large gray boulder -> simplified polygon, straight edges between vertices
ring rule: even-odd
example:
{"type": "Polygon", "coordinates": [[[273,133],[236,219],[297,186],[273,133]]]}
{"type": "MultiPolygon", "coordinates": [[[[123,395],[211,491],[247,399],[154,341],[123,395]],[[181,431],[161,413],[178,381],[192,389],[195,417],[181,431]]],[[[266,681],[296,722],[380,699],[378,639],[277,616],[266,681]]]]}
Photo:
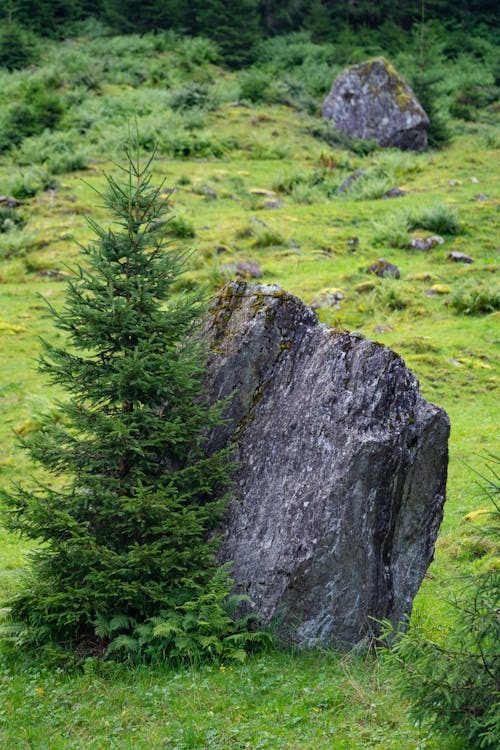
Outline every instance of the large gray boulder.
{"type": "Polygon", "coordinates": [[[273,623],[282,638],[304,645],[321,644],[353,645],[376,631],[375,619],[388,618],[396,624],[405,620],[432,556],[445,500],[449,422],[445,411],[425,401],[419,394],[417,381],[398,354],[357,334],[333,330],[318,323],[316,315],[299,300],[276,287],[234,282],[227,285],[213,304],[207,330],[211,348],[209,387],[212,400],[232,395],[226,411],[227,423],[211,436],[212,449],[233,442],[239,466],[235,475],[236,493],[228,508],[222,531],[221,561],[234,560],[233,574],[237,590],[250,596],[262,623],[273,623]]]}
{"type": "Polygon", "coordinates": [[[365,140],[375,140],[382,146],[389,146],[418,151],[423,150],[427,145],[428,117],[406,82],[384,58],[379,57],[357,65],[350,66],[339,74],[322,106],[323,116],[331,121],[335,129],[365,140]]]}

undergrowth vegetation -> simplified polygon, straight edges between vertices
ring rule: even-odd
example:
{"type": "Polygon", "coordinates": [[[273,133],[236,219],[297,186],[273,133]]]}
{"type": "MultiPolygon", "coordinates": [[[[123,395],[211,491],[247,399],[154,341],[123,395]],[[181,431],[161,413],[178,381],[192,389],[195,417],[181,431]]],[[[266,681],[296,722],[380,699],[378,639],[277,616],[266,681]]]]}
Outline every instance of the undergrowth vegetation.
{"type": "MultiPolygon", "coordinates": [[[[498,614],[498,604],[500,600],[500,575],[494,565],[464,576],[461,592],[450,602],[451,626],[443,626],[430,638],[422,624],[415,621],[408,634],[395,635],[390,625],[386,627],[386,636],[396,637],[393,647],[386,655],[390,664],[395,667],[399,688],[410,698],[412,714],[419,720],[429,719],[446,734],[455,732],[467,741],[469,748],[497,748],[500,734],[500,655],[497,650],[500,639],[500,622],[498,614]]],[[[488,507],[469,521],[474,525],[474,549],[471,544],[469,554],[484,557],[489,547],[495,553],[500,553],[500,477],[498,473],[499,460],[489,455],[481,475],[482,496],[488,507]]]]}
{"type": "MultiPolygon", "coordinates": [[[[110,220],[94,190],[103,188],[105,174],[114,174],[126,143],[146,157],[156,149],[152,170],[171,206],[170,220],[155,226],[181,254],[192,248],[191,267],[173,287],[173,294],[212,292],[238,273],[238,264],[251,262],[265,283],[276,283],[311,303],[329,289],[331,302],[317,311],[321,320],[335,327],[353,329],[399,351],[420,380],[423,395],[447,409],[452,423],[448,500],[436,556],[415,602],[414,647],[432,642],[453,649],[455,614],[446,601],[462,601],[464,575],[498,574],[498,546],[486,535],[469,529],[485,502],[471,490],[485,450],[493,452],[497,425],[495,348],[499,310],[497,213],[498,189],[491,167],[498,159],[498,68],[492,31],[483,27],[473,36],[432,21],[406,32],[388,23],[379,29],[342,29],[331,39],[319,40],[317,27],[259,41],[249,67],[238,70],[224,69],[216,41],[164,31],[111,37],[102,23],[87,21],[63,41],[20,36],[17,48],[0,34],[0,396],[0,488],[21,480],[63,491],[65,478],[38,470],[12,437],[35,438],[48,424],[61,425],[60,388],[46,384],[32,363],[40,336],[56,347],[63,342],[38,294],[42,294],[56,310],[64,309],[63,281],[76,278],[80,245],[90,242],[86,216],[108,228],[110,220]],[[432,147],[421,155],[387,149],[337,133],[320,115],[321,103],[341,67],[383,53],[416,89],[432,113],[432,147]],[[381,278],[369,268],[384,266],[381,260],[397,266],[400,277],[381,278]],[[455,261],[452,254],[470,257],[472,262],[455,261]],[[424,243],[432,234],[444,241],[424,243]]],[[[118,619],[110,612],[94,625],[129,665],[115,665],[97,658],[81,658],[79,669],[67,672],[56,654],[17,656],[3,646],[0,652],[0,741],[4,747],[65,748],[278,748],[467,750],[475,711],[466,716],[467,728],[447,718],[435,727],[416,681],[401,679],[409,690],[402,697],[389,661],[370,655],[280,652],[271,646],[242,662],[230,658],[231,613],[217,611],[221,635],[211,664],[143,666],[140,651],[175,651],[176,638],[198,653],[203,634],[188,607],[156,622],[118,619]],[[414,697],[423,710],[407,713],[414,697]]],[[[23,584],[24,554],[32,554],[37,545],[0,530],[0,593],[2,600],[15,596],[23,584]]],[[[433,655],[422,663],[432,669],[433,655]]]]}

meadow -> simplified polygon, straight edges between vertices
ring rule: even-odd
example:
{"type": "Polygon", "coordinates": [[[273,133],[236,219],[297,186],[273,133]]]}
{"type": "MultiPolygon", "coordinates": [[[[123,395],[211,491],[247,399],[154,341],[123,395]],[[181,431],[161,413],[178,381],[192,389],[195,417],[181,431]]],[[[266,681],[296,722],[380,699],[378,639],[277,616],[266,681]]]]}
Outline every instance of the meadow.
{"type": "MultiPolygon", "coordinates": [[[[144,156],[155,151],[153,174],[169,197],[170,217],[164,228],[172,243],[192,248],[190,265],[175,291],[204,287],[212,294],[238,275],[281,286],[315,307],[320,320],[336,328],[355,330],[396,350],[417,375],[424,397],[447,410],[452,424],[447,504],[435,556],[415,603],[413,616],[434,639],[444,639],[454,619],[447,602],[468,574],[498,569],[498,549],[480,534],[482,514],[490,509],[477,483],[490,455],[498,455],[497,434],[498,415],[496,346],[500,305],[498,279],[498,176],[500,139],[492,46],[483,38],[454,58],[444,56],[439,36],[434,37],[428,65],[440,75],[432,93],[449,130],[448,141],[421,154],[397,151],[338,137],[319,117],[319,105],[341,65],[383,51],[379,41],[356,45],[348,38],[341,50],[314,44],[303,33],[264,44],[259,64],[237,73],[220,68],[214,43],[165,34],[107,38],[95,36],[46,43],[37,67],[14,72],[0,71],[0,455],[0,486],[7,489],[14,480],[34,484],[44,478],[15,441],[60,418],[56,400],[64,395],[49,387],[35,365],[41,337],[53,342],[59,337],[42,296],[57,308],[64,303],[64,282],[78,265],[79,245],[92,239],[85,217],[108,223],[98,192],[106,174],[117,174],[127,143],[144,156]],[[380,257],[398,266],[401,278],[381,278],[368,269],[380,257]],[[438,235],[445,241],[426,251],[411,247],[412,239],[438,235]],[[345,193],[338,188],[359,168],[365,171],[345,193]],[[453,252],[473,257],[473,263],[455,262],[448,257],[453,252]],[[386,197],[396,187],[402,195],[386,197]]],[[[463,738],[438,735],[408,714],[408,705],[398,692],[384,652],[339,654],[330,649],[301,653],[271,647],[241,663],[152,668],[89,660],[73,671],[43,659],[0,650],[0,745],[9,749],[124,748],[291,748],[467,750],[463,738]]],[[[28,544],[0,529],[0,597],[5,598],[18,587],[28,544]]],[[[400,71],[410,76],[414,63],[412,46],[390,57],[400,71]]]]}

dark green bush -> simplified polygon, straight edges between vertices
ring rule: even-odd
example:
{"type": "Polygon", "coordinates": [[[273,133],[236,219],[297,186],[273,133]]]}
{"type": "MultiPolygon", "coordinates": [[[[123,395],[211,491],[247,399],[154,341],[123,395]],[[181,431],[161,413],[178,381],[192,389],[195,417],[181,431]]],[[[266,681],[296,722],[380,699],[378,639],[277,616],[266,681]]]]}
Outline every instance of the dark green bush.
{"type": "Polygon", "coordinates": [[[63,106],[60,96],[54,91],[39,82],[28,83],[23,93],[22,100],[8,108],[0,125],[0,152],[7,150],[19,145],[27,137],[40,134],[46,129],[52,129],[57,125],[63,114],[63,106]]]}
{"type": "Polygon", "coordinates": [[[215,105],[212,95],[208,86],[203,84],[193,82],[184,85],[172,92],[170,105],[173,110],[183,110],[197,108],[201,109],[205,108],[212,109],[215,105]]]}
{"type": "Polygon", "coordinates": [[[443,79],[443,75],[432,69],[430,70],[422,71],[411,80],[411,84],[416,97],[427,114],[429,119],[429,125],[427,133],[429,146],[437,148],[441,148],[451,141],[451,132],[448,114],[444,108],[440,105],[442,98],[438,85],[443,79]]]}
{"type": "Polygon", "coordinates": [[[239,78],[240,88],[240,99],[252,102],[262,102],[269,101],[269,89],[271,82],[271,76],[258,68],[251,68],[243,73],[239,78]]]}
{"type": "Polygon", "coordinates": [[[492,85],[482,85],[475,83],[466,83],[456,95],[450,106],[450,114],[456,117],[469,121],[474,119],[477,115],[477,110],[482,109],[497,101],[499,97],[499,87],[492,85]]]}
{"type": "Polygon", "coordinates": [[[66,336],[66,347],[45,342],[39,368],[66,391],[67,399],[60,405],[61,419],[29,434],[23,444],[34,460],[55,476],[64,473],[65,482],[17,486],[1,494],[6,527],[38,543],[22,586],[10,601],[2,636],[12,643],[70,651],[79,655],[117,656],[132,661],[173,659],[193,662],[202,657],[244,658],[246,645],[261,637],[248,629],[249,618],[239,619],[229,612],[231,583],[227,567],[219,568],[216,555],[219,540],[215,532],[224,511],[232,462],[229,448],[206,455],[206,433],[221,422],[222,403],[209,404],[203,386],[208,353],[198,333],[198,320],[206,305],[201,293],[174,295],[171,287],[185,270],[186,252],[165,247],[161,221],[167,207],[160,188],[151,185],[150,159],[143,168],[129,159],[127,173],[120,183],[108,177],[106,193],[100,196],[112,214],[113,226],[104,228],[89,220],[95,240],[82,249],[86,262],[69,281],[61,313],[49,306],[58,329],[66,336]]]}
{"type": "Polygon", "coordinates": [[[10,71],[24,68],[31,64],[37,62],[39,54],[36,38],[28,31],[14,21],[11,21],[6,23],[2,23],[0,30],[0,68],[3,67],[10,71]]]}

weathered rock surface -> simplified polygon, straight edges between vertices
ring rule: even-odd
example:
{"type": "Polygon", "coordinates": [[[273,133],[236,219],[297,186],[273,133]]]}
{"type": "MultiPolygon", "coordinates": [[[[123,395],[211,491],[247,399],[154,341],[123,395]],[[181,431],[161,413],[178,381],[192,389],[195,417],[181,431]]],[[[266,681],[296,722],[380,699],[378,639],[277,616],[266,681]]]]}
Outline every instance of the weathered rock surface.
{"type": "Polygon", "coordinates": [[[474,262],[474,259],[472,257],[457,251],[453,251],[448,254],[447,259],[454,262],[468,263],[469,264],[474,262]]]}
{"type": "Polygon", "coordinates": [[[407,150],[424,150],[427,145],[427,132],[429,120],[410,87],[384,58],[379,57],[360,64],[351,66],[341,72],[334,82],[331,90],[322,107],[323,116],[331,121],[335,128],[352,136],[367,140],[375,140],[382,146],[392,146],[407,150]]]}
{"type": "Polygon", "coordinates": [[[399,279],[401,275],[399,269],[396,265],[389,262],[383,258],[379,258],[369,266],[368,271],[369,272],[382,278],[386,278],[387,277],[392,278],[399,279]]]}
{"type": "Polygon", "coordinates": [[[366,170],[360,168],[346,178],[341,184],[337,190],[338,194],[349,192],[354,183],[362,177],[366,175],[366,170]]]}
{"type": "Polygon", "coordinates": [[[444,239],[438,235],[432,235],[427,237],[414,237],[410,243],[410,247],[420,250],[430,250],[444,243],[444,239]]]}
{"type": "Polygon", "coordinates": [[[397,187],[389,189],[383,196],[382,194],[382,199],[390,199],[395,198],[402,197],[406,195],[408,191],[403,190],[398,187],[397,187]]]}
{"type": "Polygon", "coordinates": [[[432,556],[445,498],[449,421],[443,410],[425,401],[419,394],[417,380],[396,353],[355,333],[339,332],[318,323],[316,315],[299,300],[275,287],[233,282],[226,286],[213,306],[207,330],[212,352],[209,373],[209,389],[212,400],[235,394],[227,408],[227,423],[210,436],[213,449],[233,440],[239,466],[235,476],[237,495],[229,505],[222,531],[221,560],[234,560],[233,574],[237,590],[249,594],[263,624],[273,621],[282,638],[305,645],[320,643],[352,645],[368,637],[377,628],[372,618],[389,618],[396,623],[404,620],[411,612],[412,603],[432,556]]]}

